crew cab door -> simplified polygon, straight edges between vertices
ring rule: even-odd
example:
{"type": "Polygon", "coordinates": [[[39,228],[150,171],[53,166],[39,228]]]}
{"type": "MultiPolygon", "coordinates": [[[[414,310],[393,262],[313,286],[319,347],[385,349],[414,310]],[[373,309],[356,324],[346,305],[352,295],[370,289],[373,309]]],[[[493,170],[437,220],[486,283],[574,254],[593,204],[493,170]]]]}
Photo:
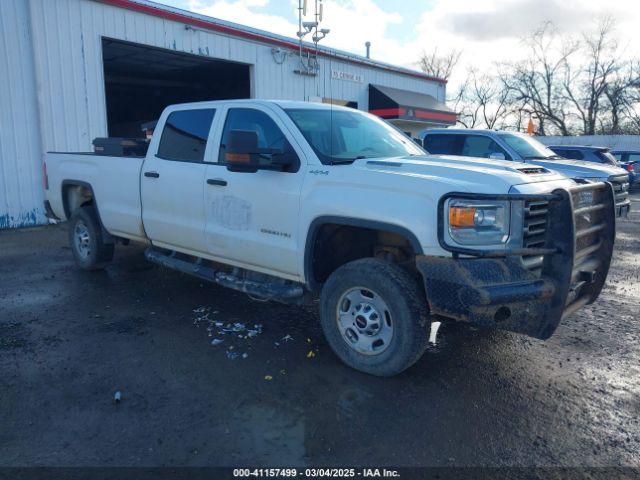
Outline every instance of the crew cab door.
{"type": "Polygon", "coordinates": [[[269,108],[258,104],[245,104],[241,107],[230,107],[224,112],[225,118],[224,123],[219,122],[219,130],[216,135],[219,145],[217,161],[207,167],[206,177],[205,204],[206,218],[205,239],[209,253],[217,259],[249,269],[296,279],[299,277],[298,266],[298,231],[299,200],[305,169],[301,168],[302,153],[292,136],[289,127],[278,114],[269,108]],[[285,171],[261,170],[254,172],[232,172],[227,169],[224,155],[231,130],[235,131],[256,132],[258,139],[258,148],[269,149],[293,148],[298,165],[285,171]]]}
{"type": "Polygon", "coordinates": [[[205,214],[204,207],[205,177],[207,166],[204,160],[210,152],[210,144],[208,140],[215,113],[215,109],[181,107],[180,110],[169,111],[159,138],[154,137],[143,166],[141,180],[142,218],[146,234],[153,244],[168,249],[197,253],[207,251],[204,235],[205,214]]]}

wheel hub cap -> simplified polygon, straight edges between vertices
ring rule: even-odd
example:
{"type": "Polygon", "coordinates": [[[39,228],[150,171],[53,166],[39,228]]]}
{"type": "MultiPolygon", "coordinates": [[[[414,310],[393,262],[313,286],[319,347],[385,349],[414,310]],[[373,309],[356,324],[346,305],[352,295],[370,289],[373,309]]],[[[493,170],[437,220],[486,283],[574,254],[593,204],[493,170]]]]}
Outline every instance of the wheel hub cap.
{"type": "Polygon", "coordinates": [[[91,251],[90,246],[90,234],[88,229],[84,222],[80,221],[76,225],[74,231],[74,237],[76,249],[78,253],[82,258],[86,258],[90,255],[91,251]]]}
{"type": "Polygon", "coordinates": [[[374,291],[360,287],[349,290],[342,295],[338,303],[337,320],[338,328],[348,346],[361,354],[370,355],[377,355],[383,352],[389,345],[393,335],[393,326],[390,311],[384,299],[374,291]]]}

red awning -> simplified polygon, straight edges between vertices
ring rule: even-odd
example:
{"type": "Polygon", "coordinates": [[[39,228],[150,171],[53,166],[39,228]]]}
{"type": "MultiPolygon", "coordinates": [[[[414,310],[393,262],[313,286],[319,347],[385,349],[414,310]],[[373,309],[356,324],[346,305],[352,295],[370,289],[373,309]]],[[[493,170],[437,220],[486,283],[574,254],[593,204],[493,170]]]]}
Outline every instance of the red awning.
{"type": "Polygon", "coordinates": [[[444,125],[454,125],[457,121],[457,114],[444,104],[437,101],[433,96],[410,91],[369,84],[369,112],[386,119],[393,119],[419,121],[444,125]]]}

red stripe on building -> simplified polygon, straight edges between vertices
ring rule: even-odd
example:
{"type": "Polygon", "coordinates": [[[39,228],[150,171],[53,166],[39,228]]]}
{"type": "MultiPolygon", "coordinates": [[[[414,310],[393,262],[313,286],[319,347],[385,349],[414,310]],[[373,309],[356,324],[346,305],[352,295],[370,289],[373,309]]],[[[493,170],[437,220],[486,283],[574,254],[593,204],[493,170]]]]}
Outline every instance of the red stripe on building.
{"type": "MultiPolygon", "coordinates": [[[[98,0],[102,3],[126,9],[140,12],[154,16],[234,36],[291,49],[299,49],[299,43],[286,41],[224,25],[183,14],[166,10],[156,7],[135,2],[131,0],[98,0]]],[[[331,58],[354,64],[362,65],[383,70],[392,71],[400,74],[436,82],[443,84],[448,82],[443,79],[429,76],[418,72],[414,72],[399,70],[392,67],[363,61],[351,58],[346,58],[340,55],[320,50],[317,54],[324,57],[331,58]]],[[[304,46],[302,50],[306,53],[316,54],[315,49],[304,46]]]]}
{"type": "Polygon", "coordinates": [[[456,114],[445,113],[420,110],[415,110],[414,114],[416,118],[421,118],[421,119],[441,121],[456,123],[457,122],[457,118],[456,114]]]}
{"type": "Polygon", "coordinates": [[[386,108],[384,109],[375,109],[369,110],[369,113],[382,117],[395,117],[407,114],[405,108],[386,108]]]}

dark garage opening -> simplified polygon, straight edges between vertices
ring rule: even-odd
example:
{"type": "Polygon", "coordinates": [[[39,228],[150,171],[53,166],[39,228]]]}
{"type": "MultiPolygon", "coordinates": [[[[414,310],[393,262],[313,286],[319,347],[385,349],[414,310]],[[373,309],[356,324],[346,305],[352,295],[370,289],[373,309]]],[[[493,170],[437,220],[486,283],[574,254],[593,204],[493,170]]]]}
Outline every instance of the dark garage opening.
{"type": "Polygon", "coordinates": [[[114,137],[144,137],[140,124],[158,119],[165,106],[178,103],[211,100],[250,98],[250,76],[249,65],[220,60],[117,40],[103,38],[102,42],[108,127],[108,135],[114,137]]]}

